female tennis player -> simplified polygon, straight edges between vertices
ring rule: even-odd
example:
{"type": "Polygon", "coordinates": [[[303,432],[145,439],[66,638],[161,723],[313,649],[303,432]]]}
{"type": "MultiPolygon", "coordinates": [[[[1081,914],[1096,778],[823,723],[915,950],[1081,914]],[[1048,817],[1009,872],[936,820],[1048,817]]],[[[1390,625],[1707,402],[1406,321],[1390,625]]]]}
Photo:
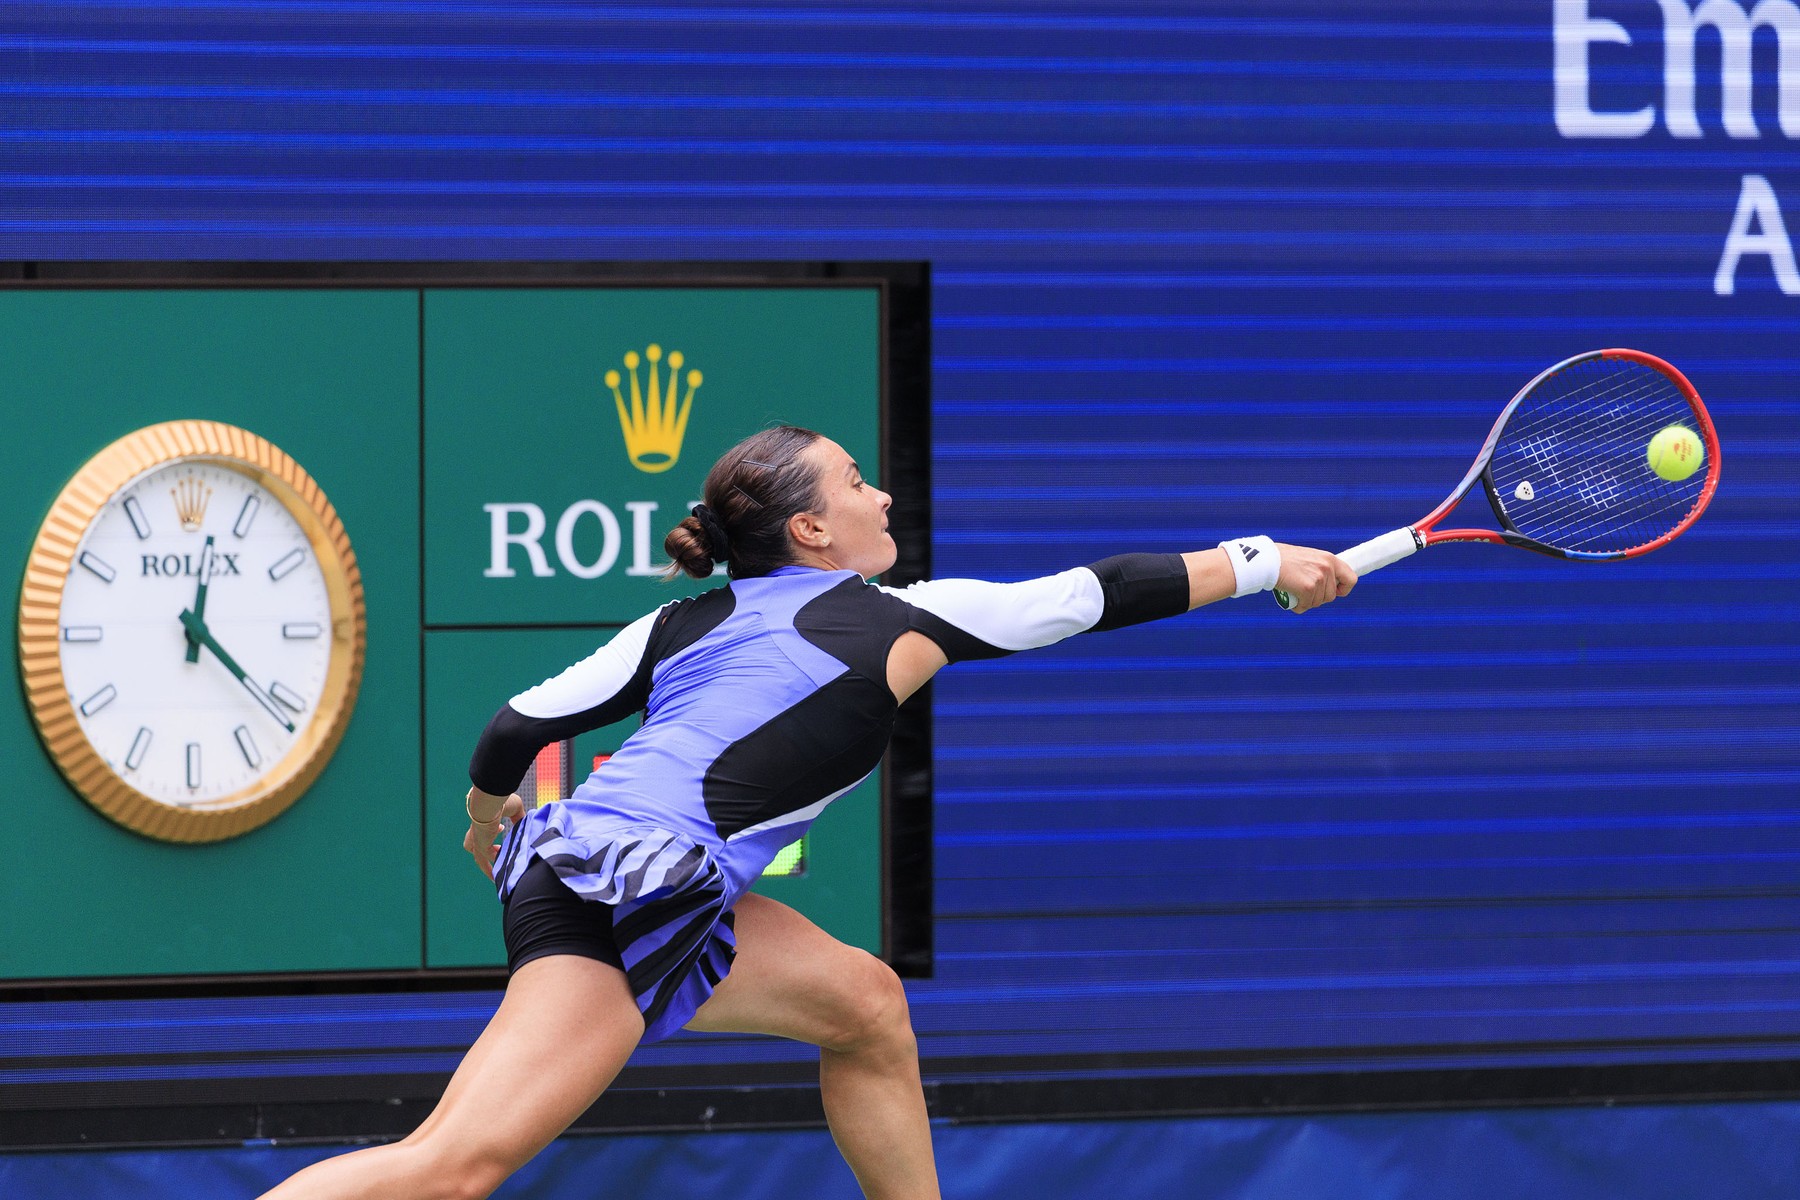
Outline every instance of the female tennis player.
{"type": "Polygon", "coordinates": [[[686,1029],[772,1034],[820,1046],[821,1093],[832,1135],[868,1197],[889,1200],[938,1196],[930,1131],[905,993],[894,972],[870,954],[838,942],[791,908],[748,891],[766,865],[827,806],[874,770],[887,745],[897,707],[948,663],[1008,654],[1072,636],[1175,615],[1202,604],[1281,586],[1301,612],[1349,592],[1355,572],[1331,554],[1250,536],[1187,554],[1127,554],[1024,583],[936,580],[897,590],[868,583],[896,561],[886,517],[892,497],[867,483],[845,449],[811,430],[781,426],[753,435],[725,454],[706,477],[703,502],[664,541],[676,568],[701,579],[726,562],[729,585],[666,604],[627,627],[591,657],[514,698],[495,715],[473,752],[465,846],[501,894],[510,980],[498,1012],[463,1061],[434,1112],[406,1140],[317,1162],[268,1194],[272,1197],[485,1197],[593,1104],[637,1046],[686,1029]],[[643,726],[566,801],[526,811],[514,791],[540,747],[642,711],[643,726]]]}

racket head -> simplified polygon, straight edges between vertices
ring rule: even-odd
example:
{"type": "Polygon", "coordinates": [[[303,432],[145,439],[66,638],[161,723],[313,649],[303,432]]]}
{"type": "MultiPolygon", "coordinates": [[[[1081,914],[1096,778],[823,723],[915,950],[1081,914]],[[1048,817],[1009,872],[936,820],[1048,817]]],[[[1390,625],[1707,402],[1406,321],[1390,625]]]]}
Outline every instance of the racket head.
{"type": "MultiPolygon", "coordinates": [[[[1636,350],[1606,349],[1575,356],[1542,372],[1514,397],[1490,434],[1478,474],[1503,530],[1498,540],[1554,556],[1595,560],[1635,557],[1664,545],[1690,527],[1708,505],[1720,480],[1721,456],[1717,433],[1698,393],[1680,371],[1660,358],[1636,350]],[[1704,450],[1704,463],[1686,479],[1670,481],[1652,471],[1647,452],[1657,432],[1675,424],[1695,432],[1704,450]]],[[[1427,540],[1452,540],[1457,531],[1445,531],[1427,540]]]]}

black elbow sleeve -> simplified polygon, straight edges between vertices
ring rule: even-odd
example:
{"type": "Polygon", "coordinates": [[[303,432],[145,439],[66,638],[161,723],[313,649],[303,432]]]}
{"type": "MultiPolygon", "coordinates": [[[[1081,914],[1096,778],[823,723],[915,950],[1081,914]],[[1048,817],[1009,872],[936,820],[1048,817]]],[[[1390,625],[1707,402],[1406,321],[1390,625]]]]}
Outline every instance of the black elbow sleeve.
{"type": "Polygon", "coordinates": [[[477,743],[469,765],[470,778],[476,787],[492,795],[506,796],[513,792],[524,777],[538,751],[554,737],[539,741],[545,722],[520,714],[508,704],[503,706],[490,721],[477,743]]]}
{"type": "Polygon", "coordinates": [[[1104,602],[1103,614],[1092,630],[1103,631],[1178,615],[1189,610],[1190,591],[1186,563],[1180,554],[1133,553],[1109,557],[1089,565],[1101,584],[1104,602]]]}

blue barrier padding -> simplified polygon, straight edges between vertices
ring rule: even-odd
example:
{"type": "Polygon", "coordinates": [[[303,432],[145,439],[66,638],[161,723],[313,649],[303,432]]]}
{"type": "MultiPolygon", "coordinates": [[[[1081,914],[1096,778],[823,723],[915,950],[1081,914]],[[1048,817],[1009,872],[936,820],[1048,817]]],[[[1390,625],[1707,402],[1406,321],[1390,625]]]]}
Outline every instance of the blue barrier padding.
{"type": "MultiPolygon", "coordinates": [[[[1070,1122],[1017,1125],[940,1126],[935,1133],[945,1200],[1078,1200],[1290,1200],[1321,1195],[1338,1200],[1518,1200],[1693,1200],[1697,1197],[1791,1200],[1800,1176],[1800,1103],[1785,1102],[1277,1117],[1070,1122]]],[[[826,1131],[565,1138],[553,1144],[495,1194],[512,1200],[584,1200],[605,1196],[727,1196],[735,1200],[853,1200],[861,1195],[826,1131]]],[[[338,1147],[261,1146],[221,1149],[0,1155],[0,1195],[12,1200],[127,1197],[137,1200],[251,1197],[313,1161],[346,1151],[338,1147]]]]}

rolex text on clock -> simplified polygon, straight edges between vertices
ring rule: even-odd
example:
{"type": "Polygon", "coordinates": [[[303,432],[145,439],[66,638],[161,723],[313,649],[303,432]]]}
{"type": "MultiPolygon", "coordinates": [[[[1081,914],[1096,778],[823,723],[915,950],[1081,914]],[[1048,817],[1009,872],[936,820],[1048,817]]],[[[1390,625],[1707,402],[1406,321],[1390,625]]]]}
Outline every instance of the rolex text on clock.
{"type": "Polygon", "coordinates": [[[284,452],[251,432],[213,421],[177,421],[146,427],[108,446],[81,468],[57,498],[33,545],[22,594],[19,630],[22,672],[33,719],[57,767],[81,796],[112,819],[147,836],[178,842],[214,841],[244,833],[273,819],[300,797],[324,768],[348,724],[363,670],[365,623],[361,577],[341,521],[315,481],[284,452]]]}

